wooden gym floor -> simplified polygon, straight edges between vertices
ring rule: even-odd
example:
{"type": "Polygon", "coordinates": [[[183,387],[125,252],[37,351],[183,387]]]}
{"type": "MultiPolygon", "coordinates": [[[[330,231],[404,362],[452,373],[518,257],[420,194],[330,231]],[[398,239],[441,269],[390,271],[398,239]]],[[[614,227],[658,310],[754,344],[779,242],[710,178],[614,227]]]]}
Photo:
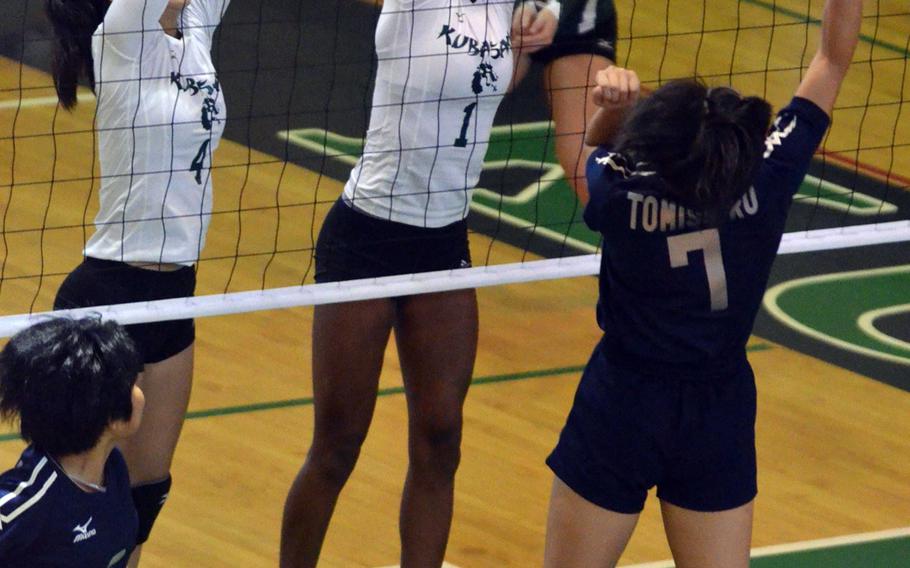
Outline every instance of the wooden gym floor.
{"type": "MultiPolygon", "coordinates": [[[[198,320],[195,390],[174,469],[174,490],[142,559],[144,567],[205,566],[275,566],[283,497],[306,452],[313,429],[309,362],[311,311],[310,307],[198,320]]],[[[481,335],[474,384],[467,401],[462,465],[458,476],[454,522],[447,559],[459,567],[531,567],[541,563],[550,474],[543,464],[568,411],[580,371],[599,335],[594,319],[596,280],[578,279],[480,289],[481,335]]],[[[749,343],[759,389],[758,443],[760,484],[753,543],[757,547],[910,527],[910,393],[758,336],[749,343]]],[[[0,315],[47,309],[64,274],[79,262],[85,224],[92,220],[97,181],[93,182],[92,101],[89,96],[71,116],[46,101],[53,94],[47,74],[7,58],[0,58],[0,211],[3,221],[0,315]]],[[[336,180],[226,139],[217,153],[216,211],[199,275],[199,294],[290,285],[312,280],[306,269],[318,223],[342,185],[336,180]],[[276,244],[287,254],[262,255],[276,244]],[[274,208],[276,200],[286,206],[279,221],[274,208]]],[[[389,347],[374,423],[357,468],[341,498],[324,548],[323,565],[377,567],[398,563],[397,508],[406,465],[406,412],[395,348],[389,347]]],[[[876,2],[880,17],[867,19],[857,65],[851,73],[827,148],[898,176],[910,176],[910,113],[901,112],[910,90],[903,78],[908,58],[885,46],[904,46],[910,25],[905,6],[896,0],[876,2]]],[[[730,71],[734,31],[707,34],[699,53],[697,36],[686,31],[702,27],[702,12],[674,0],[670,4],[670,40],[662,70],[659,65],[666,28],[664,6],[637,6],[633,19],[631,2],[619,2],[620,36],[641,38],[619,47],[648,82],[669,76],[722,74],[730,71]]],[[[807,2],[778,1],[776,13],[757,0],[741,1],[738,18],[759,28],[740,32],[733,83],[744,91],[764,93],[778,106],[797,83],[799,70],[747,73],[746,69],[795,67],[813,25],[790,25],[806,12],[807,2]],[[769,37],[770,22],[780,25],[769,37]]],[[[656,500],[650,499],[622,562],[627,565],[669,559],[656,500]]],[[[474,256],[498,263],[521,260],[522,250],[474,233],[474,256]]],[[[713,6],[704,19],[707,29],[736,28],[738,10],[713,6]]],[[[23,445],[11,434],[0,443],[0,467],[12,466],[23,445]]],[[[815,1],[810,12],[817,17],[822,3],[815,1]]]]}

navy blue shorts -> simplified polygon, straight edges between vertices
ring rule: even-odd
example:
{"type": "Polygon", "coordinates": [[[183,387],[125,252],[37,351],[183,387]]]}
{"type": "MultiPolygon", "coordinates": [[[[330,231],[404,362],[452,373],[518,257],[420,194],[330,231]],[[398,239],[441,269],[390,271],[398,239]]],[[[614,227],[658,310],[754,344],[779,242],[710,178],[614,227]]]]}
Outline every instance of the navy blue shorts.
{"type": "Polygon", "coordinates": [[[617,16],[613,0],[596,0],[596,9],[591,22],[586,0],[574,0],[569,2],[563,1],[563,7],[556,34],[551,45],[531,54],[531,60],[545,65],[561,57],[579,54],[587,54],[600,55],[611,61],[616,62],[617,30],[617,16]]]}
{"type": "Polygon", "coordinates": [[[754,377],[748,364],[739,372],[719,380],[703,381],[680,380],[670,376],[657,378],[644,376],[616,368],[607,361],[598,346],[585,369],[570,413],[556,447],[546,461],[555,475],[586,500],[611,511],[632,514],[642,510],[649,488],[657,486],[657,498],[683,508],[698,511],[723,511],[746,504],[757,495],[755,438],[756,395],[754,377]]]}
{"type": "MultiPolygon", "coordinates": [[[[57,292],[54,303],[54,309],[65,309],[186,297],[194,295],[196,282],[195,268],[187,266],[174,271],[158,271],[141,268],[120,262],[87,257],[66,278],[57,292]]],[[[178,320],[129,325],[124,326],[141,353],[144,363],[156,363],[176,355],[191,345],[196,337],[193,319],[178,320]]]]}
{"type": "Polygon", "coordinates": [[[380,219],[358,211],[339,198],[330,210],[326,217],[317,240],[315,255],[316,270],[314,279],[318,283],[436,271],[470,267],[471,261],[468,240],[467,222],[463,220],[440,228],[424,228],[380,219]]]}

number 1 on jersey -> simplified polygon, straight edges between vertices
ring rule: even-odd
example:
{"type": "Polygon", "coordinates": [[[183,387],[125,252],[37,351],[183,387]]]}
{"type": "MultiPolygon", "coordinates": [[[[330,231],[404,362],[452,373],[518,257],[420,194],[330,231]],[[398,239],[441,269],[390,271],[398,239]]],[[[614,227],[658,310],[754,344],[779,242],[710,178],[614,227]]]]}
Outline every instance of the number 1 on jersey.
{"type": "Polygon", "coordinates": [[[460,136],[454,140],[454,146],[463,148],[467,146],[467,133],[472,115],[477,105],[477,102],[472,102],[463,109],[465,114],[460,134],[460,136]]]}
{"type": "Polygon", "coordinates": [[[689,266],[688,254],[694,251],[701,250],[703,254],[709,290],[712,311],[721,311],[728,308],[728,298],[726,278],[721,249],[718,229],[708,229],[700,231],[673,236],[667,238],[671,267],[676,268],[689,266]]]}

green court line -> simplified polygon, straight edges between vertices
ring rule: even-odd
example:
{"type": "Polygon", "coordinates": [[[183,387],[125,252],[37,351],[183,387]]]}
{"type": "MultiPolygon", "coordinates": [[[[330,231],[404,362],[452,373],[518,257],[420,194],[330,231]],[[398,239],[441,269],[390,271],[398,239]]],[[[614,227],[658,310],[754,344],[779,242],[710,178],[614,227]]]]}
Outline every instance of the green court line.
{"type": "MultiPolygon", "coordinates": [[[[839,537],[812,540],[755,548],[751,550],[751,568],[895,568],[909,566],[904,560],[910,557],[910,527],[867,533],[846,535],[839,537]]],[[[672,560],[625,565],[621,568],[674,568],[675,564],[672,560]]]]}
{"type": "MultiPolygon", "coordinates": [[[[312,397],[298,398],[200,410],[188,412],[186,416],[188,420],[232,415],[312,405],[314,401],[312,397]]],[[[481,385],[557,376],[578,373],[584,370],[583,366],[571,366],[507,374],[495,375],[474,378],[471,385],[481,385]]],[[[380,389],[377,396],[382,397],[404,393],[404,387],[392,387],[384,389],[380,389]]],[[[772,345],[761,343],[747,346],[747,352],[758,352],[772,349],[772,345]]],[[[19,439],[19,435],[15,433],[0,434],[0,442],[4,442],[19,439]]]]}
{"type": "Polygon", "coordinates": [[[891,568],[908,565],[904,563],[910,556],[910,538],[905,537],[884,540],[858,543],[814,550],[794,551],[766,557],[752,559],[750,566],[754,568],[819,568],[842,567],[891,568]]]}
{"type": "MultiPolygon", "coordinates": [[[[186,419],[205,418],[279,409],[301,406],[308,406],[313,404],[313,397],[300,398],[244,405],[209,409],[189,412],[186,419]]],[[[472,381],[472,385],[479,385],[554,376],[580,372],[584,369],[583,365],[557,368],[476,378],[472,381]]],[[[382,397],[404,393],[404,387],[391,387],[379,390],[377,396],[382,397]]]]}
{"type": "MultiPolygon", "coordinates": [[[[750,4],[790,17],[794,18],[801,22],[810,23],[814,25],[820,25],[821,21],[810,16],[790,9],[778,6],[765,0],[743,0],[743,2],[750,4]]],[[[877,46],[900,55],[905,58],[910,57],[910,50],[864,34],[860,34],[860,39],[865,42],[873,46],[877,46]]]]}

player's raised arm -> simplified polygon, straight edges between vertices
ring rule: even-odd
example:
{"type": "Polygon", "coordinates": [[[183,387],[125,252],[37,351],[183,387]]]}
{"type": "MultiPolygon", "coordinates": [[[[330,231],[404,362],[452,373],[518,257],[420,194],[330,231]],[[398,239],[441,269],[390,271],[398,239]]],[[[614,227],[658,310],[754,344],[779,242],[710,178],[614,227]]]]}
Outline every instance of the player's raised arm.
{"type": "Polygon", "coordinates": [[[552,43],[558,26],[561,4],[555,0],[538,3],[531,0],[516,2],[512,23],[512,41],[513,49],[519,54],[529,54],[538,51],[552,43]]]}
{"type": "Polygon", "coordinates": [[[45,10],[54,30],[54,51],[52,68],[55,86],[61,105],[69,110],[77,104],[77,89],[80,79],[84,76],[93,90],[95,86],[95,76],[92,49],[92,39],[95,33],[101,33],[103,45],[112,47],[108,51],[108,61],[116,57],[127,62],[137,61],[142,51],[144,41],[154,33],[163,31],[159,22],[169,5],[169,0],[113,0],[110,5],[90,0],[46,0],[45,10]]]}
{"type": "Polygon", "coordinates": [[[104,43],[114,46],[122,55],[133,58],[139,57],[142,47],[142,42],[145,34],[163,31],[160,22],[169,4],[168,0],[113,0],[104,18],[103,25],[103,36],[104,43]]]}
{"type": "Polygon", "coordinates": [[[842,82],[850,65],[857,42],[862,19],[862,0],[827,0],[824,10],[820,44],[806,74],[796,92],[796,96],[810,100],[830,115],[832,111],[842,82]]]}
{"type": "Polygon", "coordinates": [[[607,144],[613,139],[628,112],[634,105],[638,99],[640,92],[640,81],[635,71],[612,65],[600,71],[596,77],[596,86],[592,92],[592,102],[599,108],[587,127],[585,144],[592,147],[607,144]]]}

